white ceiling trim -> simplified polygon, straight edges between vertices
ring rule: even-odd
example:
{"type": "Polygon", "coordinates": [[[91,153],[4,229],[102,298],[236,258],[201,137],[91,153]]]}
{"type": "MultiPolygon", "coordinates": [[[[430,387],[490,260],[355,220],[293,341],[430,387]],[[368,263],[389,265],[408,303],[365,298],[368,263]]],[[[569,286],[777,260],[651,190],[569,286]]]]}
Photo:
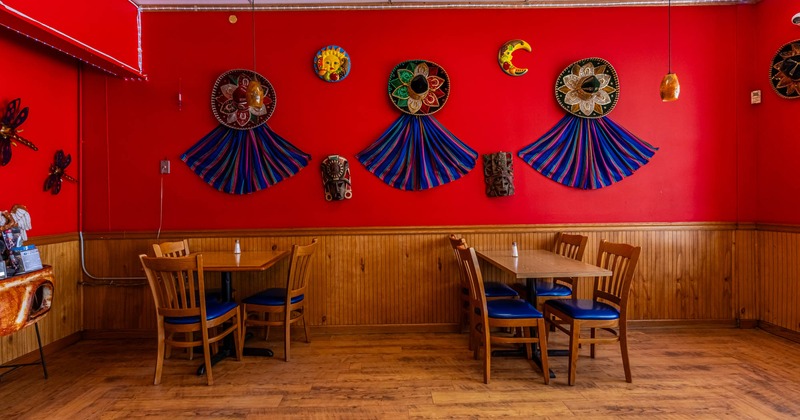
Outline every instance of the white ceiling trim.
{"type": "MultiPolygon", "coordinates": [[[[440,2],[428,0],[407,0],[397,1],[387,0],[382,2],[373,0],[255,0],[254,6],[248,0],[129,0],[143,11],[154,12],[205,11],[274,11],[311,10],[374,10],[389,9],[445,9],[494,8],[498,9],[541,8],[571,8],[618,7],[667,6],[669,0],[507,0],[503,1],[491,0],[452,0],[440,2]]],[[[672,6],[713,6],[753,4],[761,0],[672,0],[672,6]]]]}

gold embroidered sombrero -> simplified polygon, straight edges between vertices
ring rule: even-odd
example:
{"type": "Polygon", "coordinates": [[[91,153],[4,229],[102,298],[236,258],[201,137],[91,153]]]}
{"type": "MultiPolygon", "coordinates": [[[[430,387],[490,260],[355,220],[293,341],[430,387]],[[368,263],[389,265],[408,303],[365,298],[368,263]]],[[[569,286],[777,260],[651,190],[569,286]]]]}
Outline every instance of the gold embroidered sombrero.
{"type": "Polygon", "coordinates": [[[777,52],[772,61],[770,69],[770,81],[773,88],[779,96],[792,99],[800,97],[800,40],[796,40],[783,45],[777,52]]]}
{"type": "Polygon", "coordinates": [[[391,72],[388,84],[388,92],[393,104],[404,113],[415,115],[429,115],[435,113],[443,107],[448,97],[450,85],[448,75],[442,67],[430,61],[422,60],[410,60],[399,63],[391,72]]]}
{"type": "Polygon", "coordinates": [[[276,97],[274,89],[268,80],[261,75],[251,70],[237,69],[227,71],[218,77],[212,89],[211,106],[213,114],[220,123],[230,128],[241,130],[248,130],[256,127],[266,122],[274,111],[276,104],[276,97]]]}
{"type": "Polygon", "coordinates": [[[569,66],[558,76],[555,87],[555,94],[559,105],[569,113],[582,118],[598,118],[607,114],[613,109],[617,102],[619,94],[619,83],[616,71],[605,59],[593,57],[577,61],[569,66]]]}

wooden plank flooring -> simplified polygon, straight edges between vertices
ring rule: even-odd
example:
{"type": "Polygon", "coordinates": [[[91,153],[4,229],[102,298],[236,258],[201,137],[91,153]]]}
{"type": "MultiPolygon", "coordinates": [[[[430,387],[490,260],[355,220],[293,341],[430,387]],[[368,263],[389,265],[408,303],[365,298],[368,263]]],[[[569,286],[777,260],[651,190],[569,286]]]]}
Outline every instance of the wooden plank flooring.
{"type": "MultiPolygon", "coordinates": [[[[277,352],[274,359],[247,357],[241,363],[229,358],[214,368],[215,386],[205,386],[205,378],[190,374],[200,362],[176,357],[166,361],[162,385],[152,386],[155,355],[154,340],[92,340],[80,342],[48,358],[50,379],[44,381],[40,367],[25,367],[0,380],[0,418],[45,418],[58,419],[155,417],[160,418],[330,418],[355,419],[452,418],[690,418],[800,418],[800,345],[757,330],[721,329],[652,329],[635,329],[631,334],[632,384],[625,383],[618,349],[612,346],[600,347],[598,358],[591,360],[585,348],[579,361],[576,387],[566,386],[566,358],[552,357],[550,363],[557,376],[549,386],[543,385],[540,372],[523,359],[494,357],[491,384],[483,385],[480,365],[466,348],[466,336],[453,333],[334,335],[313,334],[312,343],[292,342],[292,361],[282,361],[282,342],[276,339],[266,343],[277,352]]],[[[551,348],[566,345],[563,335],[551,335],[551,348]]]]}

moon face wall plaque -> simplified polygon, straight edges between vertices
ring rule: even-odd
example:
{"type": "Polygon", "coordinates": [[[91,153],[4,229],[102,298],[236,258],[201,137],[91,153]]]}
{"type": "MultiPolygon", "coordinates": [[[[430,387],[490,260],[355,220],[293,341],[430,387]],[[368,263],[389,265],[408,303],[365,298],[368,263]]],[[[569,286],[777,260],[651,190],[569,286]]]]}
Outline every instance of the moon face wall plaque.
{"type": "Polygon", "coordinates": [[[524,50],[531,53],[531,46],[524,40],[517,39],[506,42],[500,49],[498,53],[498,62],[503,72],[511,76],[521,76],[528,72],[528,68],[518,68],[513,63],[513,53],[518,50],[524,50]]]}

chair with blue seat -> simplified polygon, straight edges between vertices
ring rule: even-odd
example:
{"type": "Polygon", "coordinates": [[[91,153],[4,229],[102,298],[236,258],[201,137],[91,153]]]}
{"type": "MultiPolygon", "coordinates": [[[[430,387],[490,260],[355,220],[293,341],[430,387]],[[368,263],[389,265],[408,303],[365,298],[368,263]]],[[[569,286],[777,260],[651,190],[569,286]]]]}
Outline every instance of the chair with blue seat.
{"type": "Polygon", "coordinates": [[[470,308],[470,337],[475,359],[479,359],[481,347],[483,347],[483,359],[484,383],[489,384],[491,373],[491,356],[493,344],[521,344],[525,346],[527,358],[531,359],[533,354],[531,344],[538,344],[541,349],[541,367],[545,384],[549,383],[549,375],[547,351],[547,343],[545,338],[545,323],[542,313],[525,300],[521,299],[504,299],[488,300],[484,290],[484,285],[476,253],[473,248],[458,246],[457,251],[469,284],[470,308]],[[503,329],[519,330],[517,334],[509,334],[492,330],[492,329],[503,329]],[[530,334],[533,328],[537,334],[530,334]]]}
{"type": "Polygon", "coordinates": [[[291,258],[286,287],[268,289],[246,298],[242,301],[244,308],[243,334],[245,334],[248,326],[266,327],[266,338],[269,339],[269,326],[280,326],[284,328],[285,351],[284,356],[285,362],[290,360],[291,324],[302,322],[304,329],[306,342],[310,343],[310,333],[308,323],[305,317],[305,306],[308,281],[310,270],[310,261],[319,242],[314,238],[311,244],[304,246],[295,245],[292,247],[291,258]],[[272,314],[283,314],[283,319],[270,319],[272,314]],[[265,319],[260,319],[263,314],[265,319]]]}
{"type": "Polygon", "coordinates": [[[168,347],[184,348],[202,346],[208,386],[213,384],[211,360],[211,345],[232,334],[235,345],[237,361],[242,359],[241,311],[235,302],[223,302],[201,298],[205,293],[202,254],[192,254],[182,257],[149,257],[143,254],[139,256],[154,298],[157,316],[158,341],[157,361],[153,384],[160,384],[165,354],[168,347]],[[198,340],[194,339],[195,331],[202,337],[198,340]],[[215,333],[218,326],[223,331],[215,333]]]}
{"type": "MultiPolygon", "coordinates": [[[[484,283],[485,296],[488,300],[501,299],[506,299],[511,298],[516,299],[520,297],[518,292],[508,285],[504,283],[495,281],[488,281],[484,283]]],[[[463,238],[459,238],[452,233],[449,238],[452,247],[457,261],[459,260],[457,252],[457,247],[461,245],[465,247],[469,247],[465,239],[463,238]]],[[[469,300],[464,298],[468,295],[468,285],[463,275],[460,271],[462,283],[462,299],[467,301],[469,300]]]]}
{"type": "Polygon", "coordinates": [[[627,313],[628,299],[633,276],[641,251],[641,247],[601,240],[596,265],[609,270],[613,273],[610,277],[595,277],[594,283],[593,299],[571,299],[549,300],[544,305],[544,315],[548,322],[557,329],[569,335],[569,349],[568,384],[574,386],[580,344],[590,344],[590,357],[595,358],[596,344],[609,343],[619,343],[621,352],[626,381],[632,382],[627,343],[627,313]],[[589,337],[582,335],[582,329],[589,329],[589,337]],[[598,335],[598,330],[604,331],[610,334],[598,335]]]}
{"type": "MultiPolygon", "coordinates": [[[[534,279],[534,287],[536,298],[536,306],[538,310],[543,311],[543,306],[546,301],[554,299],[567,299],[573,296],[577,296],[577,278],[560,277],[551,279],[534,279]]],[[[588,241],[588,236],[573,234],[569,234],[558,232],[556,236],[553,252],[566,257],[580,261],[582,261],[588,241]]]]}

